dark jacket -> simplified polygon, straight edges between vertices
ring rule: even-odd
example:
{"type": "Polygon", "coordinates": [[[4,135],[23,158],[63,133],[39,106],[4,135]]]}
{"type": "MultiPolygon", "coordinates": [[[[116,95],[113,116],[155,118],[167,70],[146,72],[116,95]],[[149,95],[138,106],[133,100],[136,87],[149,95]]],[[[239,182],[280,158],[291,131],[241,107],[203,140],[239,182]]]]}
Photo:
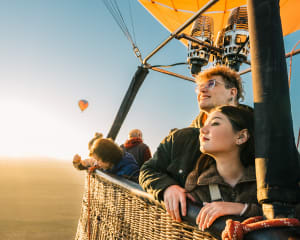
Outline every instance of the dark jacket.
{"type": "Polygon", "coordinates": [[[149,193],[153,195],[156,200],[163,201],[163,191],[171,185],[179,185],[184,188],[186,178],[194,167],[200,155],[199,129],[195,128],[185,128],[173,132],[162,141],[158,147],[153,157],[145,163],[141,168],[139,180],[141,186],[149,193]]]}
{"type": "Polygon", "coordinates": [[[248,203],[248,207],[246,212],[242,215],[246,217],[261,216],[263,211],[257,201],[257,189],[256,184],[255,169],[253,165],[245,169],[245,174],[234,187],[225,182],[218,172],[214,163],[198,177],[194,175],[194,171],[190,173],[186,181],[185,187],[188,192],[190,192],[195,199],[200,202],[212,202],[210,193],[209,188],[209,184],[217,184],[219,187],[221,195],[223,201],[229,202],[248,203]]]}
{"type": "Polygon", "coordinates": [[[115,165],[112,169],[107,170],[107,172],[112,173],[118,176],[133,177],[138,177],[139,175],[139,167],[132,154],[125,152],[122,158],[119,162],[119,163],[115,165]]]}
{"type": "MultiPolygon", "coordinates": [[[[105,172],[115,174],[115,175],[125,177],[131,180],[138,182],[139,171],[139,167],[137,163],[132,154],[125,152],[123,156],[119,162],[114,166],[110,169],[106,170],[102,170],[105,172]]],[[[97,166],[97,160],[93,159],[91,159],[92,165],[87,167],[82,165],[83,164],[79,162],[75,163],[73,161],[73,165],[76,169],[81,170],[86,170],[90,167],[95,166],[97,166]]]]}
{"type": "Polygon", "coordinates": [[[201,111],[192,122],[189,127],[200,128],[204,125],[204,123],[207,118],[207,114],[205,112],[201,111]]]}
{"type": "Polygon", "coordinates": [[[149,147],[145,144],[144,144],[142,139],[140,138],[130,138],[132,139],[128,139],[125,143],[120,146],[123,150],[132,154],[140,167],[148,160],[151,158],[151,153],[149,147]]]}

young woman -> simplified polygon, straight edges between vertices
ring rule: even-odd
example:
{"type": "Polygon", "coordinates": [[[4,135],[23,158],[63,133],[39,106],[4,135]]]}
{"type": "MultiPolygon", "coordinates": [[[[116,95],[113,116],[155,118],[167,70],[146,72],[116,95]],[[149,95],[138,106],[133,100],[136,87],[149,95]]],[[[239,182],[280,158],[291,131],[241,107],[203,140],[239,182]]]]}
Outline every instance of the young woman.
{"type": "Polygon", "coordinates": [[[254,163],[255,158],[254,153],[253,128],[253,111],[248,109],[239,108],[230,106],[222,106],[217,108],[209,114],[204,126],[200,129],[200,149],[203,154],[199,159],[194,170],[188,176],[185,186],[186,190],[198,201],[203,202],[204,206],[198,214],[196,222],[201,230],[209,227],[218,217],[226,215],[239,215],[247,217],[262,215],[261,209],[257,202],[256,193],[256,183],[254,163]]]}

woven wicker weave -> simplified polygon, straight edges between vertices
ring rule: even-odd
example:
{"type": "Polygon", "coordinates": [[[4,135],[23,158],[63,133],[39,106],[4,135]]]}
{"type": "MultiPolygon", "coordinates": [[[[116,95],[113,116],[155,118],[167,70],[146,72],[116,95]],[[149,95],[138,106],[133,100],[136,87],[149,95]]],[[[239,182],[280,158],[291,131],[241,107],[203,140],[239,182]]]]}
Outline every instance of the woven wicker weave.
{"type": "MultiPolygon", "coordinates": [[[[192,226],[187,223],[178,223],[172,220],[160,204],[153,200],[150,195],[142,191],[138,185],[134,187],[126,185],[126,180],[120,181],[98,171],[95,175],[90,178],[90,240],[117,240],[121,239],[146,240],[166,240],[170,239],[174,240],[184,240],[197,239],[208,240],[215,239],[207,233],[199,231],[196,227],[192,226]]],[[[88,240],[88,176],[85,185],[85,192],[83,197],[81,213],[75,240],[88,240]]]]}

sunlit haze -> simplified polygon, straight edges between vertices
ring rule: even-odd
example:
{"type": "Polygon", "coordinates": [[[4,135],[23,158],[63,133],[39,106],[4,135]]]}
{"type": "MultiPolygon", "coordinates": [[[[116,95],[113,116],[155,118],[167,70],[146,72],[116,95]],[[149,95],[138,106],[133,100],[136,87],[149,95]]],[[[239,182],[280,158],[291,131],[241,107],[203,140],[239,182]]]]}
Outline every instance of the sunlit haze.
{"type": "MultiPolygon", "coordinates": [[[[132,51],[131,46],[109,14],[101,1],[74,1],[54,0],[48,1],[14,0],[2,2],[0,10],[0,27],[1,31],[0,46],[0,108],[1,114],[0,123],[0,156],[34,157],[39,156],[70,160],[75,153],[87,155],[87,143],[96,131],[107,135],[133,75],[140,64],[132,51]],[[76,103],[81,99],[89,100],[89,107],[82,113],[76,103]]],[[[150,72],[137,95],[116,140],[120,144],[124,142],[129,131],[135,127],[143,131],[144,140],[154,152],[159,143],[171,128],[182,128],[189,125],[198,112],[198,108],[193,84],[173,77],[154,72],[150,72]]],[[[170,35],[137,1],[132,1],[133,17],[137,44],[144,58],[160,43],[170,35]]],[[[295,136],[300,126],[299,92],[300,88],[300,55],[295,55],[293,59],[291,97],[295,136]]],[[[186,61],[187,49],[179,42],[175,40],[160,53],[150,60],[151,64],[169,64],[186,61]]],[[[251,105],[253,101],[251,73],[243,76],[246,94],[245,103],[251,105]]],[[[286,52],[290,52],[295,44],[300,38],[300,31],[285,37],[286,52]]],[[[186,65],[173,69],[181,74],[190,75],[186,65]]],[[[122,8],[122,2],[121,7],[126,14],[127,8],[122,8]]],[[[243,70],[249,66],[242,66],[243,70]]]]}

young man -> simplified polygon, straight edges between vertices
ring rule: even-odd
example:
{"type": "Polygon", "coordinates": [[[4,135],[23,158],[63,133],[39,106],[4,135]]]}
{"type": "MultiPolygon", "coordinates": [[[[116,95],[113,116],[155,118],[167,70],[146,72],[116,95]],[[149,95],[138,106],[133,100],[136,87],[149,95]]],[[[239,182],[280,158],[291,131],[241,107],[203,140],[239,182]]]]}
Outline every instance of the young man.
{"type": "Polygon", "coordinates": [[[201,153],[199,149],[199,130],[206,118],[206,114],[216,107],[222,105],[228,105],[237,106],[240,99],[243,99],[243,90],[241,80],[239,74],[227,67],[223,66],[217,66],[201,73],[196,77],[197,88],[196,88],[198,104],[201,111],[199,115],[192,123],[193,128],[185,128],[172,133],[164,139],[158,147],[152,159],[148,160],[141,168],[139,180],[141,186],[148,192],[154,196],[154,198],[160,201],[164,201],[166,209],[173,219],[179,222],[181,221],[179,209],[181,208],[181,215],[186,216],[186,198],[194,199],[185,191],[184,186],[187,176],[193,168],[201,153]]]}

